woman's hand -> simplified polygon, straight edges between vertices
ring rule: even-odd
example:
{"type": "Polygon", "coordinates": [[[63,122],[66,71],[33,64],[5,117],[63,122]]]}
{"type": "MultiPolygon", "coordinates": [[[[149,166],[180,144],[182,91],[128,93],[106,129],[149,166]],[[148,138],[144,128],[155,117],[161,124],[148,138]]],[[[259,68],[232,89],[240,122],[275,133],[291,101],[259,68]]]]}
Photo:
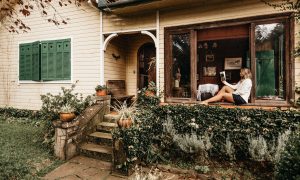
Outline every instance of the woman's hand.
{"type": "Polygon", "coordinates": [[[227,81],[222,81],[223,84],[227,83],[225,82],[227,81]]]}

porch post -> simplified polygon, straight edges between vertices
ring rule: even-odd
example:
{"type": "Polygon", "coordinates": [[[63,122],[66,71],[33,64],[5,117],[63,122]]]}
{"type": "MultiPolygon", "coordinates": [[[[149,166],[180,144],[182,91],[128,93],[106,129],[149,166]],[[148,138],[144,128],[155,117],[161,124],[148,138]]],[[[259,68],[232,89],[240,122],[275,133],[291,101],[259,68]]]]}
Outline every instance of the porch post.
{"type": "Polygon", "coordinates": [[[160,34],[159,27],[160,29],[159,15],[159,10],[157,10],[156,13],[156,84],[157,88],[158,92],[157,90],[157,95],[159,95],[160,89],[160,68],[159,70],[160,66],[160,59],[159,54],[160,48],[159,48],[160,40],[159,36],[160,34]]]}
{"type": "Polygon", "coordinates": [[[103,38],[104,40],[103,33],[103,15],[101,10],[100,13],[100,85],[104,85],[104,54],[103,41],[104,43],[103,38]]]}

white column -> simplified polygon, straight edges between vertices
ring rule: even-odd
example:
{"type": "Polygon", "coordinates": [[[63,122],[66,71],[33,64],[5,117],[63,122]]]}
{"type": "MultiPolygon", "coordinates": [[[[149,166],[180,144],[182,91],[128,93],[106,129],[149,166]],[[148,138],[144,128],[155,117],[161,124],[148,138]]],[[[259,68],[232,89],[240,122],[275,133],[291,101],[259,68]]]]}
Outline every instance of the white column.
{"type": "Polygon", "coordinates": [[[104,54],[103,41],[104,43],[103,39],[104,41],[103,32],[103,15],[101,10],[100,13],[100,85],[104,85],[105,84],[104,79],[104,55],[105,53],[104,54]]]}
{"type": "Polygon", "coordinates": [[[160,68],[159,70],[160,66],[160,60],[159,53],[160,49],[159,46],[160,48],[159,42],[160,44],[159,32],[160,34],[159,28],[160,30],[159,17],[159,10],[157,10],[156,13],[156,84],[157,88],[158,92],[157,90],[157,96],[160,90],[160,68]]]}

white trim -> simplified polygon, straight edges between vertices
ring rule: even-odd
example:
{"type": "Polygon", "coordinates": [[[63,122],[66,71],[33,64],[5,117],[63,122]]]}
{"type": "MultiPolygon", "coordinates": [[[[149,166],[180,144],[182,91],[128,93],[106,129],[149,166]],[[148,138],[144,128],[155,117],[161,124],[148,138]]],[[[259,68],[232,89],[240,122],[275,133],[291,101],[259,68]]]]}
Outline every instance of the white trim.
{"type": "Polygon", "coordinates": [[[74,53],[73,44],[73,37],[59,37],[57,38],[48,38],[36,40],[20,41],[16,44],[18,44],[17,57],[17,85],[24,84],[72,84],[73,82],[73,51],[74,53]],[[38,41],[49,41],[56,40],[60,40],[62,39],[71,39],[71,51],[70,55],[71,71],[71,80],[59,80],[53,81],[38,81],[24,80],[20,80],[19,75],[19,69],[20,57],[19,50],[20,44],[28,43],[32,43],[38,41]]]}
{"type": "Polygon", "coordinates": [[[141,31],[141,33],[149,36],[152,38],[155,44],[155,47],[159,46],[158,45],[157,39],[151,32],[147,31],[141,31]]]}
{"type": "Polygon", "coordinates": [[[155,28],[150,28],[146,29],[135,29],[129,30],[115,31],[107,32],[103,33],[103,35],[114,34],[129,34],[138,33],[142,31],[153,31],[157,29],[155,28]]]}
{"type": "Polygon", "coordinates": [[[101,10],[100,12],[100,85],[104,85],[104,73],[105,75],[104,70],[104,53],[105,55],[104,51],[103,44],[104,43],[103,41],[104,37],[103,32],[103,14],[101,10]]]}
{"type": "Polygon", "coordinates": [[[18,85],[23,84],[70,84],[73,82],[69,80],[55,81],[33,81],[27,80],[23,80],[19,82],[18,85]]]}
{"type": "Polygon", "coordinates": [[[159,43],[160,39],[159,36],[160,38],[160,30],[159,32],[160,24],[160,17],[159,10],[157,10],[156,13],[156,43],[157,41],[156,50],[156,81],[157,95],[159,95],[160,91],[160,68],[159,70],[160,66],[160,55],[159,57],[160,52],[158,51],[160,51],[160,47],[159,43]]]}
{"type": "Polygon", "coordinates": [[[107,46],[111,39],[112,39],[117,36],[119,35],[115,33],[113,34],[111,34],[104,40],[103,45],[103,51],[106,51],[107,46]]]}

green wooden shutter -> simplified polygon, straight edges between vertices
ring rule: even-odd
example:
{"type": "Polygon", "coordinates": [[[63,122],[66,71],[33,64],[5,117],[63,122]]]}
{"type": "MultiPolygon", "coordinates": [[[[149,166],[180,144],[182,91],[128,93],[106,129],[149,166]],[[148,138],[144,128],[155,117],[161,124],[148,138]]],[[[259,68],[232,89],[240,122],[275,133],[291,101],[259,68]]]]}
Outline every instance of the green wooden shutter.
{"type": "Polygon", "coordinates": [[[26,53],[25,48],[26,50],[26,46],[25,44],[21,44],[19,47],[19,80],[26,80],[26,63],[25,56],[26,58],[26,53]]]}
{"type": "Polygon", "coordinates": [[[61,41],[56,41],[56,78],[59,79],[63,79],[63,42],[61,41]]]}
{"type": "Polygon", "coordinates": [[[32,44],[27,44],[25,47],[25,80],[32,80],[32,44]]]}
{"type": "Polygon", "coordinates": [[[20,44],[19,49],[20,54],[19,61],[19,79],[22,80],[40,80],[40,57],[39,42],[36,42],[32,43],[20,44]]]}
{"type": "Polygon", "coordinates": [[[40,81],[40,42],[38,41],[33,43],[32,44],[32,80],[38,81],[39,79],[40,81]]]}
{"type": "Polygon", "coordinates": [[[45,41],[42,42],[41,47],[42,48],[41,53],[41,75],[43,80],[70,80],[71,71],[70,60],[71,62],[70,55],[71,51],[70,44],[70,39],[64,39],[66,40],[45,41]]]}
{"type": "Polygon", "coordinates": [[[63,70],[62,75],[63,73],[63,79],[68,80],[72,79],[71,78],[71,44],[70,39],[65,39],[67,40],[63,40],[63,70]]]}
{"type": "Polygon", "coordinates": [[[48,77],[48,69],[47,71],[48,67],[48,46],[47,42],[42,42],[41,45],[41,78],[42,80],[46,80],[48,77]]]}

